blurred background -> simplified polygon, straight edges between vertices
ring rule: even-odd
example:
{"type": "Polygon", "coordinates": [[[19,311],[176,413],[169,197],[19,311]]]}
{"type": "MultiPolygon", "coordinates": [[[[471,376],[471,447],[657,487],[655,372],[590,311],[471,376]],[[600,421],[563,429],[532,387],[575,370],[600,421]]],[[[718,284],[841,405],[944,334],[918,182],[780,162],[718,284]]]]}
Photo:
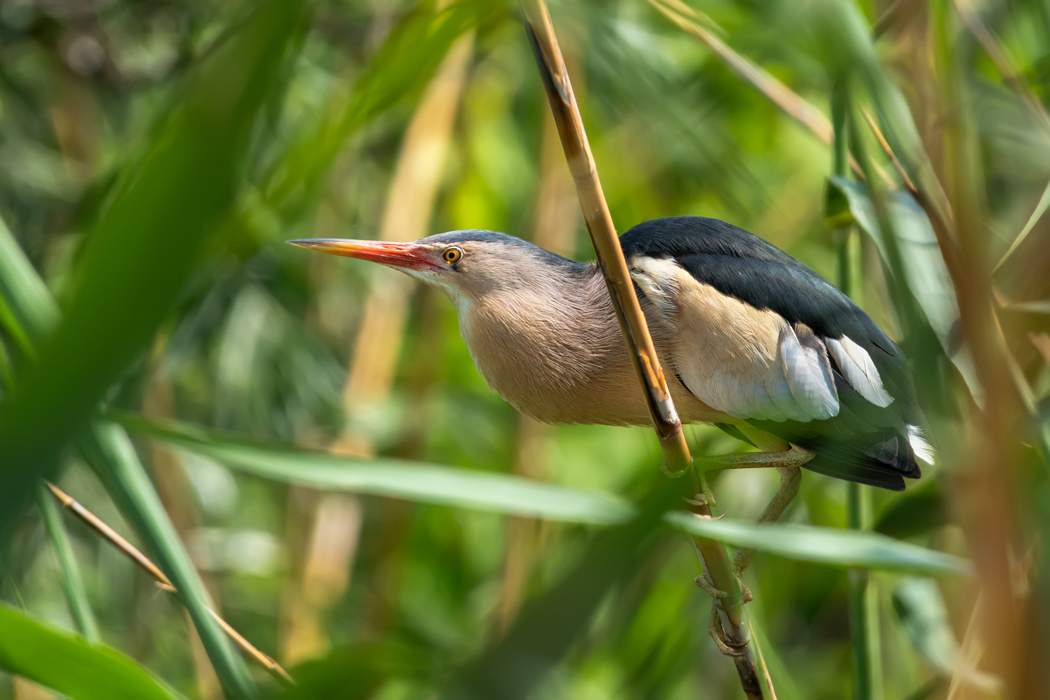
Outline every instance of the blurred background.
{"type": "MultiPolygon", "coordinates": [[[[0,599],[36,621],[83,633],[83,614],[68,603],[68,571],[18,469],[45,476],[149,555],[160,556],[127,494],[89,449],[67,449],[97,405],[142,414],[153,426],[190,424],[208,429],[209,444],[294,446],[348,457],[415,460],[639,498],[659,481],[660,450],[651,429],[534,424],[490,392],[470,359],[449,301],[388,269],[292,248],[289,238],[330,237],[406,240],[465,227],[504,231],[581,261],[594,258],[525,32],[514,3],[351,0],[253,3],[200,0],[4,0],[0,6],[0,216],[15,247],[1,247],[0,280],[1,477],[6,495],[0,599]],[[56,297],[66,320],[36,332],[19,307],[22,293],[56,297]],[[10,277],[17,256],[32,264],[10,277]]],[[[550,4],[614,222],[620,231],[653,217],[690,214],[720,218],[752,231],[846,289],[911,357],[939,459],[906,494],[875,493],[807,472],[787,521],[836,528],[861,527],[975,561],[979,575],[931,578],[887,570],[868,573],[759,553],[747,573],[752,629],[779,698],[1050,698],[1045,527],[1050,516],[1047,462],[1050,376],[1050,227],[1041,216],[1050,201],[1050,5],[1040,0],[809,0],[805,2],[590,0],[550,4]]],[[[428,698],[504,639],[526,601],[541,599],[581,563],[598,528],[307,486],[246,473],[214,455],[145,436],[130,425],[135,451],[172,525],[222,618],[296,677],[344,678],[309,697],[428,698]]],[[[706,634],[711,599],[691,583],[700,570],[689,538],[669,531],[648,544],[635,570],[600,595],[548,668],[506,698],[743,698],[734,669],[706,634]]],[[[182,604],[83,523],[61,514],[99,640],[139,663],[187,698],[222,698],[220,677],[182,604]]],[[[776,487],[777,474],[746,470],[713,479],[720,511],[754,520],[776,487]]],[[[686,428],[694,456],[738,451],[742,444],[706,425],[686,428]]],[[[24,678],[0,673],[0,698],[37,699],[55,694],[24,678]]],[[[243,683],[278,694],[280,686],[252,665],[243,683]]]]}

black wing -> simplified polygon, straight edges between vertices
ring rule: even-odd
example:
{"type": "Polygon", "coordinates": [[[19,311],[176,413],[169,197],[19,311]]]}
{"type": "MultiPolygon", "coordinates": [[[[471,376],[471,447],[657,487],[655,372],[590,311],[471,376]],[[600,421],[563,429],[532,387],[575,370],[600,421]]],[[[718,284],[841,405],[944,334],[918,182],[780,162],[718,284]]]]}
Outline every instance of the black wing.
{"type": "Polygon", "coordinates": [[[918,468],[907,437],[907,425],[918,422],[913,383],[907,360],[893,341],[852,301],[815,272],[771,244],[742,229],[719,220],[701,217],[670,217],[644,222],[624,233],[620,240],[626,257],[641,255],[658,258],[672,258],[696,279],[756,308],[773,310],[793,326],[804,325],[821,339],[850,338],[870,355],[885,388],[895,400],[886,408],[875,406],[853,390],[831,358],[840,404],[840,413],[831,419],[806,423],[791,421],[748,421],[763,429],[819,452],[810,468],[834,476],[892,488],[904,488],[899,475],[918,476],[918,468]]]}

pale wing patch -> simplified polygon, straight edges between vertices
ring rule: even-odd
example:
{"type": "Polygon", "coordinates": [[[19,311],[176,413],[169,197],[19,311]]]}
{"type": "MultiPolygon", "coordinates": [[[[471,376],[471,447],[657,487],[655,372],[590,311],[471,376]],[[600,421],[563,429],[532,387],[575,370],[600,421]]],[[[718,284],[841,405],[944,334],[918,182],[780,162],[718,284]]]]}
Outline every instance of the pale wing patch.
{"type": "Polygon", "coordinates": [[[770,397],[783,418],[769,417],[773,420],[794,420],[804,422],[812,420],[811,416],[804,411],[795,399],[781,369],[778,364],[777,371],[771,374],[767,386],[770,397]]]}
{"type": "Polygon", "coordinates": [[[839,402],[830,368],[824,355],[817,344],[803,346],[794,330],[786,323],[781,330],[779,347],[780,351],[780,364],[792,395],[800,407],[812,418],[820,420],[831,418],[839,413],[839,402]]]}
{"type": "Polygon", "coordinates": [[[675,372],[692,394],[709,406],[737,418],[808,421],[830,417],[838,413],[838,399],[831,381],[830,366],[825,356],[801,345],[783,317],[768,309],[758,309],[697,280],[673,260],[637,256],[630,261],[633,280],[653,307],[650,323],[662,324],[672,332],[661,333],[654,329],[654,337],[662,335],[669,346],[675,372]],[[780,338],[785,327],[794,341],[795,358],[790,362],[784,362],[780,338]]]}
{"type": "Polygon", "coordinates": [[[908,441],[916,457],[928,464],[932,465],[934,462],[934,450],[931,444],[927,440],[918,426],[908,424],[906,427],[908,441]]]}
{"type": "Polygon", "coordinates": [[[846,335],[839,339],[825,339],[825,345],[841,370],[844,378],[860,395],[876,406],[888,407],[894,400],[885,390],[880,376],[868,353],[846,335]]]}
{"type": "Polygon", "coordinates": [[[629,263],[631,277],[646,297],[659,311],[664,320],[675,325],[676,298],[679,288],[678,279],[682,269],[672,258],[654,258],[640,255],[632,257],[629,263]]]}

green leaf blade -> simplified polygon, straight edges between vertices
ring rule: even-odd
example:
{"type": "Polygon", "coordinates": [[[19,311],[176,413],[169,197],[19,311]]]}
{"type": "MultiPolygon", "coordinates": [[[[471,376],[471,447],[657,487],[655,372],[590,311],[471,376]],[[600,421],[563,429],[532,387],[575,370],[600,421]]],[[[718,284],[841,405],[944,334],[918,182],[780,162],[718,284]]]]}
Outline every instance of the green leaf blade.
{"type": "Polygon", "coordinates": [[[106,646],[91,644],[79,637],[46,626],[5,605],[0,604],[0,669],[24,677],[77,700],[174,700],[180,697],[133,660],[106,646]]]}
{"type": "MultiPolygon", "coordinates": [[[[905,279],[896,281],[914,297],[945,354],[957,368],[974,397],[978,399],[983,395],[968,347],[960,347],[953,337],[953,331],[960,318],[956,292],[931,224],[926,214],[910,194],[896,190],[888,196],[887,207],[899,250],[905,279]]],[[[833,175],[828,182],[828,216],[836,220],[850,219],[860,227],[874,244],[887,270],[892,270],[885,234],[880,227],[875,207],[864,184],[833,175]]]]}
{"type": "Polygon", "coordinates": [[[973,575],[973,565],[965,559],[898,541],[875,533],[792,524],[760,524],[734,520],[701,518],[688,513],[674,512],[665,516],[665,521],[672,527],[739,547],[746,547],[792,559],[853,568],[874,569],[932,575],[973,575]]]}
{"type": "Polygon", "coordinates": [[[633,510],[626,502],[610,494],[573,489],[514,476],[394,459],[367,460],[296,449],[288,446],[239,440],[201,429],[169,422],[157,423],[127,414],[119,414],[118,419],[127,429],[165,441],[223,464],[236,470],[273,480],[321,489],[384,496],[420,502],[568,522],[606,525],[623,522],[631,517],[633,510]]]}
{"type": "MultiPolygon", "coordinates": [[[[121,174],[111,202],[94,227],[74,276],[70,300],[58,327],[38,344],[38,362],[23,372],[0,421],[0,532],[6,529],[28,501],[37,477],[53,475],[61,449],[84,423],[109,388],[146,347],[183,288],[215,223],[233,200],[256,117],[273,88],[299,18],[302,2],[271,1],[259,7],[244,25],[193,69],[180,99],[167,110],[142,152],[121,174]]],[[[34,310],[34,328],[45,328],[53,320],[42,302],[44,289],[11,265],[3,268],[5,295],[21,291],[25,308],[34,310]]],[[[10,305],[21,297],[5,297],[10,305]]]]}

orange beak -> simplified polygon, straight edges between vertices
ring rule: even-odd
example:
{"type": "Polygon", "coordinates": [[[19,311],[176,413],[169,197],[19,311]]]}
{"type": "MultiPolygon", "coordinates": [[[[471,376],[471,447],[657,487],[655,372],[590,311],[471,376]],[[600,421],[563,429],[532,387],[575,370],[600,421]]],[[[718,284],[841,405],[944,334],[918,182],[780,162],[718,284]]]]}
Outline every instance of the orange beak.
{"type": "Polygon", "coordinates": [[[415,243],[409,243],[340,239],[299,239],[288,242],[294,245],[326,253],[365,260],[410,270],[424,271],[442,269],[432,258],[430,253],[425,247],[415,243]]]}

